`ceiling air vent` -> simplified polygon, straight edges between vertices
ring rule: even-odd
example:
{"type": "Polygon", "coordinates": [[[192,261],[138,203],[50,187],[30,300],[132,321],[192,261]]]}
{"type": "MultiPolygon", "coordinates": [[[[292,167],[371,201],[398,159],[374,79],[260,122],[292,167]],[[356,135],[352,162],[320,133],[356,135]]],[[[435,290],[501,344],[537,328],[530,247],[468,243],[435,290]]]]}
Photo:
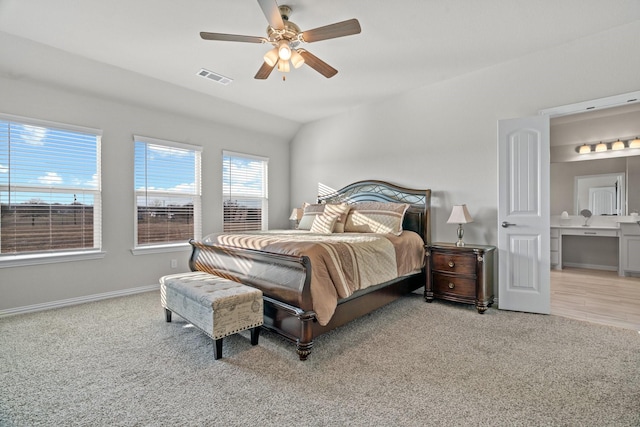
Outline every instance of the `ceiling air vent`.
{"type": "Polygon", "coordinates": [[[230,84],[233,80],[233,79],[226,77],[211,71],[205,69],[201,69],[198,73],[199,76],[209,79],[221,84],[226,85],[230,84]]]}

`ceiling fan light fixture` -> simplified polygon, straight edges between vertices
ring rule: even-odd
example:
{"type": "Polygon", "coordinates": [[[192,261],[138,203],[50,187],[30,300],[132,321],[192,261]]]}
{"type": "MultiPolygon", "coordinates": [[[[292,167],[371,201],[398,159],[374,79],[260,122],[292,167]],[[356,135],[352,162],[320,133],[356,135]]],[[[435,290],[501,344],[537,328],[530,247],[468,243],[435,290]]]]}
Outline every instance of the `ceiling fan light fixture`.
{"type": "Polygon", "coordinates": [[[200,32],[200,37],[205,40],[262,44],[271,44],[273,49],[263,55],[264,61],[253,78],[263,80],[268,78],[274,68],[278,67],[280,71],[285,73],[290,71],[291,64],[297,69],[305,64],[325,77],[330,78],[336,75],[338,71],[305,49],[296,50],[300,43],[309,43],[359,34],[361,30],[360,24],[357,19],[350,19],[314,28],[310,30],[303,31],[294,23],[289,20],[292,10],[290,6],[279,6],[276,0],[257,0],[268,23],[266,30],[266,37],[250,36],[234,34],[207,32],[200,32]]]}
{"type": "Polygon", "coordinates": [[[290,70],[290,65],[288,60],[284,60],[280,59],[278,62],[278,71],[285,73],[289,72],[290,70]]]}
{"type": "Polygon", "coordinates": [[[278,55],[280,59],[287,61],[291,58],[292,54],[292,51],[287,40],[281,40],[278,45],[278,55]]]}
{"type": "Polygon", "coordinates": [[[279,59],[278,52],[278,48],[276,47],[266,53],[263,58],[265,63],[272,67],[275,66],[279,59]]]}
{"type": "Polygon", "coordinates": [[[291,55],[291,62],[295,69],[302,67],[301,66],[305,63],[304,59],[297,50],[292,50],[291,55]]]}

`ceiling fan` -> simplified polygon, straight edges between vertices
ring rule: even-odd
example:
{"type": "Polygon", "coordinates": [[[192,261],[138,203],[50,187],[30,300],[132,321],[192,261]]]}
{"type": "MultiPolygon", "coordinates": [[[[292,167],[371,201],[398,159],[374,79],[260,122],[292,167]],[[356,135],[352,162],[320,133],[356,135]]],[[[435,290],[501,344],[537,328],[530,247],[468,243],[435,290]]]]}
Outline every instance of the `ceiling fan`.
{"type": "Polygon", "coordinates": [[[299,47],[302,43],[309,43],[361,33],[361,28],[357,19],[352,19],[320,27],[306,31],[301,31],[297,25],[289,20],[292,9],[287,5],[278,6],[275,0],[257,0],[269,24],[266,31],[268,37],[261,37],[216,33],[200,32],[201,38],[207,40],[229,41],[253,43],[269,43],[275,47],[264,55],[264,61],[254,78],[259,80],[268,78],[274,68],[286,73],[290,71],[290,64],[297,68],[306,64],[327,78],[333,77],[338,71],[306,50],[299,47]]]}

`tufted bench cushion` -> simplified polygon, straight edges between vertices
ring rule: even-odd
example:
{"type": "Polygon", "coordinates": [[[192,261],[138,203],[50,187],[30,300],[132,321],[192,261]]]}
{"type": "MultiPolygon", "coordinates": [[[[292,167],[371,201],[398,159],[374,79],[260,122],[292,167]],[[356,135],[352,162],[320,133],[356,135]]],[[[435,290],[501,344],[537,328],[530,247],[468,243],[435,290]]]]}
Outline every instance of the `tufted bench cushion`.
{"type": "Polygon", "coordinates": [[[189,272],[164,276],[160,278],[161,298],[161,303],[164,308],[167,322],[171,322],[171,312],[175,313],[201,330],[215,340],[214,353],[215,360],[222,356],[222,338],[247,329],[251,329],[251,345],[257,345],[259,334],[259,326],[263,324],[263,309],[262,292],[258,289],[247,286],[212,274],[201,272],[189,272]]]}

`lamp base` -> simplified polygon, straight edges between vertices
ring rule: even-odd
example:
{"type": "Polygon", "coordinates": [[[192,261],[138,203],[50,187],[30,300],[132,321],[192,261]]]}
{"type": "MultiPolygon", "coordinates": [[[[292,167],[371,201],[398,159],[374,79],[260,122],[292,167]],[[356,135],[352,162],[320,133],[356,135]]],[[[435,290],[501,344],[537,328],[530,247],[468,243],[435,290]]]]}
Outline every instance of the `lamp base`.
{"type": "Polygon", "coordinates": [[[462,239],[464,234],[464,231],[461,223],[459,226],[457,230],[458,241],[456,242],[456,246],[458,247],[462,247],[466,245],[465,244],[462,239]]]}

